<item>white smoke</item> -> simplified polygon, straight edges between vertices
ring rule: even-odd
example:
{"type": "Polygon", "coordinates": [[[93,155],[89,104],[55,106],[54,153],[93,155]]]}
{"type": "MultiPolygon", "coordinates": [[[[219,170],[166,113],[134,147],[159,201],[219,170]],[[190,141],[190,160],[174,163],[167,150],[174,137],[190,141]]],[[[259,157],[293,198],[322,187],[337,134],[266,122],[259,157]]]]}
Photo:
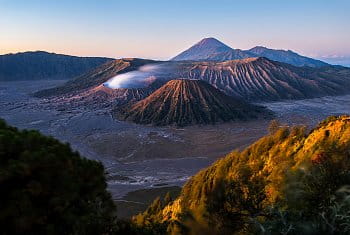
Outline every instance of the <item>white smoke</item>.
{"type": "Polygon", "coordinates": [[[155,80],[157,75],[159,75],[161,70],[162,70],[162,65],[158,64],[159,65],[150,64],[152,65],[147,65],[141,66],[138,70],[125,73],[117,75],[118,76],[113,77],[106,82],[105,81],[104,86],[115,89],[118,88],[140,88],[148,86],[151,83],[155,80]]]}

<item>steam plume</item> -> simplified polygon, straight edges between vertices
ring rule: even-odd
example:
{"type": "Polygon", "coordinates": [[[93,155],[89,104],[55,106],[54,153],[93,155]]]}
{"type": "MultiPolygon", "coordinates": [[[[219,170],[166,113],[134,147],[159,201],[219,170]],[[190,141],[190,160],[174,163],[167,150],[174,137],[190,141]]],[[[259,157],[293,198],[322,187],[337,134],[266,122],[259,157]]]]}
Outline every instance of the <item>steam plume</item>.
{"type": "Polygon", "coordinates": [[[146,87],[150,84],[157,79],[164,79],[168,77],[172,70],[172,67],[165,63],[160,64],[150,64],[142,66],[137,70],[117,75],[117,76],[113,77],[103,84],[106,86],[113,89],[122,88],[139,88],[146,87]]]}

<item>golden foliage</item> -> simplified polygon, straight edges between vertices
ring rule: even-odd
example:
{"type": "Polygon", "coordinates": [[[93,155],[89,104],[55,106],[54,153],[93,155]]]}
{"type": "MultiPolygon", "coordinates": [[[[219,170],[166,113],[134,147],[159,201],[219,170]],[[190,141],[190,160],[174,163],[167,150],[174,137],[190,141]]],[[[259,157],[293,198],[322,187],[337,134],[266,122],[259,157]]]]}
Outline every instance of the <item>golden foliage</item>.
{"type": "Polygon", "coordinates": [[[252,219],[262,221],[266,220],[266,212],[268,208],[279,206],[286,209],[301,208],[306,208],[310,211],[325,205],[336,189],[345,184],[350,184],[350,177],[347,177],[350,171],[350,116],[330,117],[307,135],[305,127],[280,127],[242,151],[234,151],[207,168],[192,177],[184,187],[178,199],[164,207],[157,215],[157,222],[176,223],[188,228],[188,224],[199,223],[201,227],[214,228],[216,232],[224,233],[226,231],[248,231],[252,226],[252,219]]]}

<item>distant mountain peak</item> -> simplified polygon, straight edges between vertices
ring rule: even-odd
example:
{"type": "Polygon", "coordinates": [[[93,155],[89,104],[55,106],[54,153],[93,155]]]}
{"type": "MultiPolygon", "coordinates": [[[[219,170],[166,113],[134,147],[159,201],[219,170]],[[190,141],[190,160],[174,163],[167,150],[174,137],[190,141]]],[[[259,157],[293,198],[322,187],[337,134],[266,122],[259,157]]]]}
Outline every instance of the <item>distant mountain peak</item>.
{"type": "Polygon", "coordinates": [[[293,51],[288,49],[289,50],[279,49],[273,49],[263,46],[256,46],[252,48],[248,51],[254,52],[254,51],[258,52],[260,51],[265,52],[263,51],[279,52],[288,52],[292,53],[297,54],[297,53],[293,51]]]}
{"type": "Polygon", "coordinates": [[[212,37],[207,37],[209,38],[205,38],[200,41],[193,46],[193,47],[198,46],[204,47],[202,46],[209,47],[214,47],[218,48],[222,47],[228,49],[232,49],[232,48],[223,43],[217,39],[212,37]]]}
{"type": "Polygon", "coordinates": [[[265,46],[259,45],[254,47],[251,49],[256,48],[260,48],[269,49],[265,46]]]}
{"type": "Polygon", "coordinates": [[[236,50],[232,48],[213,37],[208,37],[210,38],[205,38],[195,44],[191,47],[170,60],[177,61],[183,61],[187,60],[198,61],[206,61],[204,60],[213,61],[224,61],[228,59],[239,59],[251,57],[251,53],[240,50],[236,50]]]}
{"type": "Polygon", "coordinates": [[[251,50],[267,50],[270,49],[264,46],[256,46],[250,49],[251,50]]]}
{"type": "Polygon", "coordinates": [[[300,66],[317,67],[328,66],[328,64],[322,61],[306,57],[299,54],[291,50],[275,49],[271,49],[264,46],[258,46],[254,47],[249,50],[234,49],[225,44],[213,37],[209,37],[203,39],[178,55],[171,59],[173,61],[216,61],[218,62],[231,60],[242,59],[253,57],[265,57],[271,60],[290,64],[292,65],[302,67],[300,66]]]}

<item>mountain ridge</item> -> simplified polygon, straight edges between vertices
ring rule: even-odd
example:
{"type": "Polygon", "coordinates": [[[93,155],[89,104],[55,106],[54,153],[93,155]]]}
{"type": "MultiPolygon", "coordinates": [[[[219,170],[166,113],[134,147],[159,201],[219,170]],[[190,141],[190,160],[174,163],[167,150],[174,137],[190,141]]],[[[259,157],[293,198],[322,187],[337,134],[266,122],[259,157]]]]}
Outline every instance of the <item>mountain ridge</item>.
{"type": "Polygon", "coordinates": [[[290,50],[285,50],[271,49],[261,46],[257,46],[252,48],[248,50],[234,49],[214,38],[205,38],[200,41],[171,59],[173,61],[215,61],[220,62],[229,60],[242,59],[252,57],[265,57],[271,60],[291,64],[295,66],[302,66],[317,67],[328,66],[329,64],[319,60],[300,55],[290,50]]]}
{"type": "Polygon", "coordinates": [[[301,67],[301,66],[316,67],[329,66],[329,64],[325,62],[315,59],[300,55],[292,50],[272,49],[262,46],[257,46],[247,50],[257,56],[269,58],[271,60],[272,60],[289,64],[301,67]]]}
{"type": "Polygon", "coordinates": [[[83,90],[99,86],[106,82],[111,78],[119,74],[129,72],[138,69],[139,67],[147,64],[158,63],[158,61],[142,59],[134,58],[126,58],[122,59],[118,59],[107,62],[95,69],[79,76],[69,81],[61,86],[49,89],[42,90],[35,93],[34,96],[39,97],[48,97],[68,94],[71,93],[75,93],[83,91],[83,90]]]}
{"type": "Polygon", "coordinates": [[[113,59],[109,58],[101,57],[82,57],[59,54],[42,51],[31,51],[29,52],[12,53],[8,54],[0,55],[0,81],[34,80],[47,79],[45,80],[53,79],[70,79],[87,72],[113,59]]]}
{"type": "Polygon", "coordinates": [[[256,57],[237,60],[233,60],[221,62],[182,62],[182,66],[183,76],[188,78],[205,80],[210,84],[223,91],[227,94],[252,101],[269,101],[289,99],[298,99],[313,98],[330,95],[334,95],[347,94],[350,87],[349,78],[350,80],[350,69],[338,66],[326,66],[318,68],[304,67],[299,67],[284,63],[273,61],[263,57],[256,57]]]}

